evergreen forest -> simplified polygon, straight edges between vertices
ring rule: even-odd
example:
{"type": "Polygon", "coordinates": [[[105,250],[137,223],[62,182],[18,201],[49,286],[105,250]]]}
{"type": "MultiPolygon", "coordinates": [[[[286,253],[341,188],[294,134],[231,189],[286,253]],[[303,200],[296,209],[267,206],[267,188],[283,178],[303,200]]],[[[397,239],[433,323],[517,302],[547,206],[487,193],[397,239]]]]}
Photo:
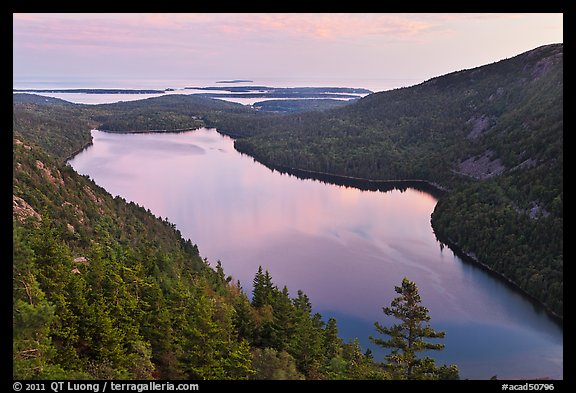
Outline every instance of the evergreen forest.
{"type": "MultiPolygon", "coordinates": [[[[314,312],[312,300],[300,290],[276,287],[269,271],[259,269],[250,288],[244,288],[225,272],[221,262],[204,260],[198,247],[167,220],[155,216],[144,207],[114,196],[71,168],[65,161],[91,143],[90,130],[96,128],[112,132],[169,131],[211,127],[234,138],[236,149],[273,168],[289,172],[305,171],[311,177],[329,176],[369,181],[419,180],[442,192],[430,221],[439,240],[471,260],[496,273],[544,305],[559,318],[563,318],[563,44],[544,46],[499,62],[434,78],[416,86],[371,94],[348,104],[277,113],[199,96],[175,95],[113,104],[83,105],[31,94],[13,94],[13,378],[24,379],[457,379],[457,366],[439,366],[404,350],[401,342],[376,338],[374,342],[398,349],[387,359],[375,359],[360,347],[358,340],[344,342],[338,335],[337,320],[314,312]]],[[[419,302],[416,285],[407,280],[397,290],[400,296],[411,294],[419,302]]],[[[378,333],[388,334],[403,328],[376,325],[378,333]]],[[[419,307],[419,323],[429,323],[425,309],[419,307]]],[[[399,315],[393,303],[388,315],[399,315]]],[[[443,337],[430,328],[431,337],[443,337]]]]}

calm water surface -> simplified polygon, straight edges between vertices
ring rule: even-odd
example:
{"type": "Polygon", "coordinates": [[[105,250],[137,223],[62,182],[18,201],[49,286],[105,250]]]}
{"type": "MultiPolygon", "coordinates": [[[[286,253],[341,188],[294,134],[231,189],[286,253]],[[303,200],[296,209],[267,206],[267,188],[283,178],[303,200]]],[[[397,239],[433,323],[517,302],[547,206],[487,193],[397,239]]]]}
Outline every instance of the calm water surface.
{"type": "Polygon", "coordinates": [[[430,226],[430,217],[437,200],[427,193],[412,189],[383,192],[366,191],[301,179],[273,171],[234,150],[232,139],[222,136],[213,129],[203,129],[191,132],[167,134],[113,134],[93,131],[94,144],[69,162],[79,173],[88,175],[111,193],[138,203],[176,224],[184,236],[198,245],[202,256],[207,257],[213,266],[221,259],[226,273],[239,280],[246,291],[251,292],[251,283],[259,265],[269,270],[277,286],[287,285],[293,297],[299,288],[309,295],[315,309],[325,317],[337,317],[341,336],[347,338],[358,337],[364,348],[370,347],[380,360],[386,353],[371,344],[367,336],[376,334],[373,323],[377,320],[384,324],[396,323],[381,312],[396,295],[394,288],[406,276],[418,285],[424,305],[429,308],[433,328],[446,331],[446,350],[430,354],[440,363],[455,363],[459,365],[462,378],[485,379],[497,374],[500,379],[549,377],[559,379],[563,377],[563,330],[522,296],[476,267],[463,262],[448,248],[441,249],[430,226]]]}

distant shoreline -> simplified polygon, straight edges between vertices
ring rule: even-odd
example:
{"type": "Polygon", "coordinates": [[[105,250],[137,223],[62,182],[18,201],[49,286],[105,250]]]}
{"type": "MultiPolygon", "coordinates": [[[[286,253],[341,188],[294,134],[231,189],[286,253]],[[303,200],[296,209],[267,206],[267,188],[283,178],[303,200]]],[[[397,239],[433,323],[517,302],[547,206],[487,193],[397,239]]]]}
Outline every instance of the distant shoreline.
{"type": "Polygon", "coordinates": [[[163,94],[167,91],[170,91],[170,89],[163,90],[147,89],[90,89],[82,88],[80,89],[13,89],[13,92],[45,93],[71,93],[94,94],[163,94]]]}

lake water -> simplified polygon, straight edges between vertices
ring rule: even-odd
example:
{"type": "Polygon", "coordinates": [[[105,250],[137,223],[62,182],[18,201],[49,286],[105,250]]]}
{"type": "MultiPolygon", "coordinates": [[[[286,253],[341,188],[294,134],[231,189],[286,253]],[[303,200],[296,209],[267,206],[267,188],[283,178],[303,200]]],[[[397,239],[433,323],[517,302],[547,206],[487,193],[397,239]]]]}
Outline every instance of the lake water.
{"type": "Polygon", "coordinates": [[[220,259],[227,274],[240,281],[246,292],[250,293],[252,281],[259,265],[268,270],[277,286],[287,285],[293,297],[300,288],[309,296],[315,310],[325,318],[336,317],[341,337],[348,338],[358,337],[364,349],[370,346],[376,358],[382,360],[385,352],[371,343],[367,336],[375,335],[374,320],[387,325],[398,322],[386,317],[382,311],[396,295],[394,289],[405,276],[417,284],[424,304],[430,311],[432,328],[446,332],[446,350],[430,353],[439,363],[457,363],[462,378],[487,379],[494,375],[501,379],[549,377],[563,379],[563,330],[541,310],[517,292],[475,266],[463,262],[448,248],[441,248],[434,235],[430,223],[430,215],[437,201],[429,194],[413,189],[384,192],[366,191],[301,179],[273,171],[234,150],[232,139],[221,135],[214,129],[201,129],[192,132],[159,134],[113,134],[93,131],[94,144],[69,162],[79,173],[88,175],[111,193],[143,205],[158,216],[167,217],[188,238],[198,245],[201,255],[208,258],[213,267],[220,259]]]}

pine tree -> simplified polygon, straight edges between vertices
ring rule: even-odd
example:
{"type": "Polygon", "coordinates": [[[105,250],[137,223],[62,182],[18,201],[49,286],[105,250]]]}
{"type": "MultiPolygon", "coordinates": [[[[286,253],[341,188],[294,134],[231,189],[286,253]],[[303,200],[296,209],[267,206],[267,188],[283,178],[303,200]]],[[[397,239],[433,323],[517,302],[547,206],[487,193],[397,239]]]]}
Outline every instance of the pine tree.
{"type": "Polygon", "coordinates": [[[288,289],[285,285],[282,291],[276,290],[274,294],[273,313],[273,318],[272,325],[274,334],[272,338],[273,347],[280,351],[285,350],[294,333],[294,314],[295,310],[289,295],[288,289]]]}
{"type": "Polygon", "coordinates": [[[245,293],[241,292],[238,296],[233,297],[232,302],[235,312],[234,311],[233,321],[234,325],[238,332],[239,337],[248,340],[251,344],[257,334],[257,328],[253,313],[254,312],[245,293]]]}
{"type": "Polygon", "coordinates": [[[57,229],[53,227],[48,213],[45,209],[42,215],[42,220],[39,228],[33,231],[30,237],[30,245],[34,251],[37,273],[36,278],[41,289],[50,303],[55,306],[55,313],[59,317],[54,319],[50,331],[50,335],[56,349],[55,359],[64,369],[73,368],[79,368],[80,362],[76,348],[79,339],[78,332],[78,316],[72,311],[68,288],[73,278],[71,272],[73,266],[70,251],[66,244],[59,239],[57,229]]]}
{"type": "Polygon", "coordinates": [[[326,356],[327,360],[330,360],[339,354],[339,351],[342,345],[342,339],[338,336],[338,332],[337,323],[336,319],[331,317],[328,322],[324,331],[324,347],[326,352],[326,356]]]}
{"type": "Polygon", "coordinates": [[[248,342],[238,337],[233,322],[233,307],[217,297],[209,296],[209,287],[205,281],[198,280],[197,284],[193,290],[187,312],[187,324],[183,346],[184,350],[184,360],[187,370],[187,377],[193,379],[246,379],[254,372],[251,368],[251,355],[248,342]]]}
{"type": "Polygon", "coordinates": [[[252,306],[257,308],[273,303],[273,295],[275,287],[273,285],[271,276],[267,270],[263,273],[261,265],[258,270],[253,281],[253,289],[252,306]]]}
{"type": "Polygon", "coordinates": [[[46,298],[35,277],[34,252],[26,242],[20,228],[14,225],[13,240],[13,378],[18,379],[33,379],[45,373],[49,367],[55,351],[49,336],[51,324],[56,320],[55,308],[46,298]]]}
{"type": "Polygon", "coordinates": [[[252,305],[257,315],[256,320],[257,320],[255,333],[252,340],[254,346],[263,348],[270,347],[275,347],[275,338],[277,334],[274,323],[274,306],[275,298],[278,292],[277,287],[273,284],[271,276],[267,270],[264,273],[260,265],[253,281],[253,290],[252,305]]]}
{"type": "Polygon", "coordinates": [[[442,350],[445,345],[426,341],[425,339],[435,339],[444,337],[446,332],[436,332],[429,324],[430,318],[428,309],[421,305],[421,300],[416,284],[405,277],[400,287],[395,287],[395,291],[400,295],[392,300],[391,307],[383,307],[384,313],[389,316],[393,316],[403,322],[388,328],[375,321],[375,326],[378,333],[390,336],[388,340],[370,337],[373,342],[381,346],[392,350],[386,358],[389,362],[388,365],[396,376],[402,379],[438,379],[438,370],[434,364],[434,360],[428,357],[418,358],[417,353],[428,350],[442,350]]]}
{"type": "Polygon", "coordinates": [[[298,290],[298,296],[292,301],[295,309],[294,316],[294,334],[291,341],[288,346],[288,351],[294,358],[300,372],[304,373],[309,379],[321,379],[321,366],[325,363],[323,343],[324,335],[324,325],[319,314],[312,315],[312,307],[308,297],[302,290],[298,290]]]}

